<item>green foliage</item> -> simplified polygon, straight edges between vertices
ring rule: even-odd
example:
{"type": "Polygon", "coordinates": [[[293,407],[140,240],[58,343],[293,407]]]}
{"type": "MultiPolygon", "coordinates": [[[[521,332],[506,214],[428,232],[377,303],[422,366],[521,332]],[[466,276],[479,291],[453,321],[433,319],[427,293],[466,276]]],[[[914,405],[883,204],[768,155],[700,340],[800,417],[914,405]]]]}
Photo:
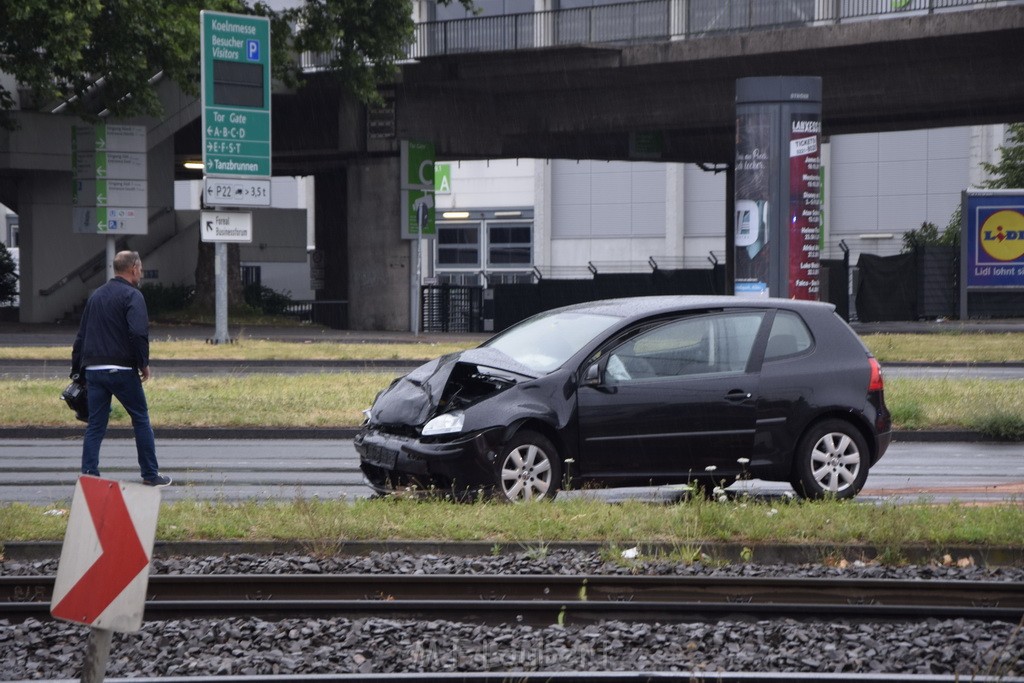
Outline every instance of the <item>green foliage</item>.
{"type": "Polygon", "coordinates": [[[960,228],[959,219],[954,223],[952,219],[950,223],[940,232],[937,226],[930,222],[923,222],[920,228],[903,233],[903,252],[910,252],[924,246],[940,246],[959,247],[960,237],[960,228]]]}
{"type": "Polygon", "coordinates": [[[1008,145],[1000,146],[1001,160],[996,164],[983,163],[982,168],[992,177],[984,183],[984,187],[996,189],[1009,189],[1024,188],[1024,123],[1013,123],[1008,126],[1008,145]]]}
{"type": "Polygon", "coordinates": [[[244,296],[246,304],[266,315],[284,315],[287,306],[293,302],[288,293],[280,293],[257,284],[246,285],[244,296]]]}
{"type": "Polygon", "coordinates": [[[195,292],[194,287],[186,285],[170,285],[166,286],[160,283],[144,283],[139,287],[145,298],[148,312],[151,317],[157,317],[164,314],[183,310],[192,303],[195,292]]]}
{"type": "Polygon", "coordinates": [[[996,439],[1006,441],[1024,441],[1024,417],[1002,410],[996,410],[974,418],[970,423],[973,429],[983,434],[996,439]]]}
{"type": "Polygon", "coordinates": [[[5,245],[0,242],[0,305],[12,302],[18,293],[18,278],[16,272],[15,264],[5,245]]]}
{"type": "MultiPolygon", "coordinates": [[[[162,114],[162,108],[151,80],[159,73],[175,82],[188,94],[197,95],[200,78],[200,11],[204,9],[269,17],[271,22],[273,75],[289,85],[301,85],[302,77],[294,56],[306,50],[332,54],[331,64],[340,83],[365,102],[379,99],[376,84],[391,78],[414,31],[410,0],[306,0],[300,5],[276,12],[264,2],[241,0],[34,0],[0,1],[0,70],[13,76],[32,93],[31,102],[22,101],[22,108],[50,109],[64,101],[67,111],[92,122],[105,110],[113,117],[162,114]]],[[[15,104],[12,92],[0,85],[0,126],[14,127],[9,113],[15,104]]],[[[458,0],[469,9],[473,0],[458,0]]],[[[453,0],[438,0],[447,5],[453,0]]]]}
{"type": "MultiPolygon", "coordinates": [[[[160,113],[161,106],[150,80],[160,72],[194,94],[199,80],[199,10],[209,8],[237,11],[243,8],[240,2],[188,0],[165,2],[161,0],[67,0],[57,3],[47,0],[21,0],[0,4],[0,70],[12,74],[32,93],[31,106],[41,109],[66,102],[68,110],[86,120],[94,120],[105,110],[115,117],[160,113]]],[[[13,105],[12,93],[0,88],[0,113],[5,114],[13,105]]],[[[10,128],[9,116],[1,121],[10,128]]]]}

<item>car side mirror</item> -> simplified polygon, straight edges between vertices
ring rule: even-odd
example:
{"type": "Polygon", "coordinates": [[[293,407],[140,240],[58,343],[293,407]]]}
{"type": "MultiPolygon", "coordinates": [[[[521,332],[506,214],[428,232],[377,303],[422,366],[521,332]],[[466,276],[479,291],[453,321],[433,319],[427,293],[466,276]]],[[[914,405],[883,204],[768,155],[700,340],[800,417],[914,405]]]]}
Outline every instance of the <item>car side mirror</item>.
{"type": "Polygon", "coordinates": [[[603,379],[602,362],[598,361],[593,363],[586,368],[581,382],[582,386],[598,387],[603,384],[603,379]]]}

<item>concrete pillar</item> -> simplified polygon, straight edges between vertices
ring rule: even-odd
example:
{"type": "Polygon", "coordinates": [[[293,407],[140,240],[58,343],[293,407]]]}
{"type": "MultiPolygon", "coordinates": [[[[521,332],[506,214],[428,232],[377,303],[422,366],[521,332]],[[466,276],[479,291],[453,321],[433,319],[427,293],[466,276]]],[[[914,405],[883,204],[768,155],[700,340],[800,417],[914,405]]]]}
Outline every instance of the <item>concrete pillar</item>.
{"type": "Polygon", "coordinates": [[[663,164],[666,177],[666,189],[665,236],[664,257],[681,263],[685,253],[685,169],[684,164],[676,163],[663,164]]]}
{"type": "Polygon", "coordinates": [[[535,47],[544,47],[554,45],[554,15],[553,11],[558,9],[558,0],[534,0],[534,11],[536,15],[534,18],[534,23],[535,47]]]}
{"type": "Polygon", "coordinates": [[[400,161],[398,157],[363,159],[348,166],[347,193],[351,200],[348,209],[348,260],[350,264],[348,293],[350,329],[369,330],[406,331],[410,329],[410,285],[413,267],[409,242],[401,238],[401,220],[399,183],[400,161]]]}
{"type": "Polygon", "coordinates": [[[687,38],[689,8],[690,0],[670,0],[669,13],[669,34],[670,40],[681,40],[687,38]]]}
{"type": "Polygon", "coordinates": [[[552,263],[551,244],[552,198],[552,177],[550,160],[539,160],[534,160],[534,230],[533,234],[534,264],[543,272],[545,267],[552,263]]]}

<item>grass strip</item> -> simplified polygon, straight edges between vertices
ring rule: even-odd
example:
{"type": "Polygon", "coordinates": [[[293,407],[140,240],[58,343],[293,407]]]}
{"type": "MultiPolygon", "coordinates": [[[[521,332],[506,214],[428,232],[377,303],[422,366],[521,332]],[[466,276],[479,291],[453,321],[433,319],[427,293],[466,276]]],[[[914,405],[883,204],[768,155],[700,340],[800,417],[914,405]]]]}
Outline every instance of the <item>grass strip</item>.
{"type": "MultiPolygon", "coordinates": [[[[186,360],[193,359],[234,361],[255,360],[388,360],[427,359],[472,347],[476,342],[457,338],[450,342],[352,343],[329,341],[276,341],[243,337],[232,344],[211,345],[199,340],[151,340],[151,352],[154,368],[158,369],[160,360],[186,360]]],[[[1024,335],[1013,333],[962,333],[950,332],[928,334],[868,334],[861,337],[873,354],[882,362],[968,362],[1024,362],[1024,335]]],[[[70,367],[70,343],[66,346],[0,348],[0,359],[30,359],[66,361],[70,367]]]]}
{"type": "MultiPolygon", "coordinates": [[[[158,374],[145,387],[155,429],[182,427],[289,427],[304,428],[351,427],[362,423],[362,410],[370,406],[375,396],[395,378],[394,373],[366,372],[286,375],[268,374],[243,374],[191,377],[158,374]]],[[[938,379],[887,378],[886,399],[897,429],[976,429],[1005,439],[1024,432],[1024,380],[938,379]]],[[[15,427],[33,426],[50,427],[81,426],[58,398],[65,380],[0,379],[0,426],[15,427]]],[[[130,426],[129,417],[115,400],[110,426],[130,426]]]]}
{"type": "MultiPolygon", "coordinates": [[[[510,505],[487,501],[467,505],[440,500],[377,499],[343,500],[298,499],[288,502],[254,500],[237,503],[188,500],[163,504],[158,524],[157,540],[304,540],[327,550],[344,541],[394,540],[481,541],[496,544],[537,544],[558,541],[585,541],[612,545],[667,544],[682,548],[705,542],[866,545],[897,550],[902,545],[996,545],[1018,547],[1024,542],[1024,505],[1012,503],[988,506],[928,503],[867,505],[843,501],[759,501],[743,498],[719,503],[696,499],[670,506],[631,501],[615,505],[577,498],[537,504],[510,505]]],[[[0,538],[9,541],[57,541],[63,538],[67,517],[45,513],[52,508],[17,503],[0,505],[0,538]]]]}

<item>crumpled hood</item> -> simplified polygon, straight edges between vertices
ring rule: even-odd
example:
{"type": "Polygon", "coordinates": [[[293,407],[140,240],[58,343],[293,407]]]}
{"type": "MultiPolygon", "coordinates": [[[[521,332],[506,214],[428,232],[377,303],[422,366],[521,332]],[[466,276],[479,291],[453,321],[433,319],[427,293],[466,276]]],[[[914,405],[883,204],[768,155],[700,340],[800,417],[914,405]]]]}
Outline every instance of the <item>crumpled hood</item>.
{"type": "Polygon", "coordinates": [[[529,377],[536,377],[536,371],[518,363],[502,352],[486,347],[482,347],[446,355],[425,363],[406,375],[398,379],[378,396],[371,410],[371,422],[375,424],[396,424],[418,426],[423,424],[434,415],[454,370],[461,364],[490,367],[529,377]]]}

